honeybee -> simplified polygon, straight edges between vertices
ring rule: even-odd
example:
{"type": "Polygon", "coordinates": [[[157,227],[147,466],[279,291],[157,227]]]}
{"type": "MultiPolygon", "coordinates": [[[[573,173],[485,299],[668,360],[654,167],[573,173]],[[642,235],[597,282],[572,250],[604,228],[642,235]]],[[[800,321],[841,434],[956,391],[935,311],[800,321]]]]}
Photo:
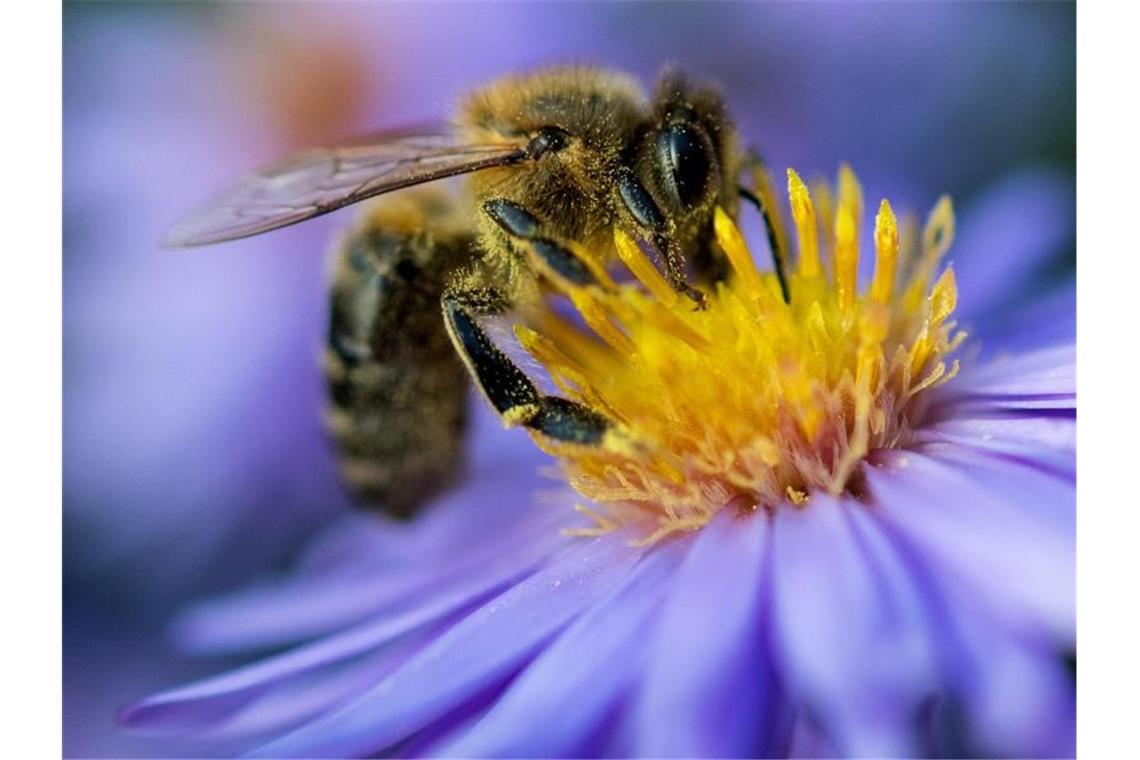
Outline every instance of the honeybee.
{"type": "Polygon", "coordinates": [[[587,286],[614,251],[615,227],[655,252],[664,275],[673,288],[700,309],[704,296],[688,279],[709,283],[725,275],[723,256],[713,245],[712,214],[718,205],[735,217],[740,196],[762,205],[738,180],[746,164],[757,161],[743,153],[723,100],[715,88],[675,72],[665,72],[650,99],[630,76],[593,68],[556,68],[502,79],[464,98],[454,125],[447,129],[385,133],[346,146],[306,151],[248,175],[171,229],[168,247],[194,247],[251,236],[297,223],[381,194],[458,175],[467,175],[463,194],[449,195],[435,188],[411,190],[374,205],[339,244],[334,270],[324,362],[331,403],[329,425],[342,453],[342,477],[363,500],[395,515],[409,515],[457,471],[465,412],[464,364],[485,398],[506,422],[585,445],[599,441],[608,423],[586,407],[546,395],[491,341],[480,320],[538,302],[552,279],[587,286]]]}

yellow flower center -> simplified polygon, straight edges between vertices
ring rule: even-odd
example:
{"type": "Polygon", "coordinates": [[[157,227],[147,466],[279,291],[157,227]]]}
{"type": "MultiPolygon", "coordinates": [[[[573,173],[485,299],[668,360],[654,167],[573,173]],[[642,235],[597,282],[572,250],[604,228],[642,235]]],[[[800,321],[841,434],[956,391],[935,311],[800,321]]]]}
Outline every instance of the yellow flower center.
{"type": "MultiPolygon", "coordinates": [[[[558,459],[572,488],[600,505],[598,509],[579,507],[597,523],[581,533],[602,533],[634,519],[653,518],[656,528],[645,541],[700,527],[724,507],[747,509],[807,506],[813,492],[858,491],[858,466],[873,449],[901,446],[921,413],[923,393],[955,376],[959,362],[946,360],[966,336],[949,319],[958,298],[952,268],[934,277],[954,233],[950,199],[943,197],[932,211],[919,241],[914,221],[899,222],[885,199],[874,220],[875,274],[863,290],[858,283],[863,194],[853,173],[844,166],[834,192],[821,182],[810,191],[793,170],[788,172],[789,199],[799,247],[796,261],[784,263],[790,300],[786,303],[777,274],[759,271],[738,228],[722,209],[716,211],[715,236],[733,271],[728,281],[717,285],[701,311],[675,293],[633,240],[617,232],[616,249],[637,282],[616,284],[600,271],[604,287],[563,287],[585,326],[547,309],[528,326],[514,327],[521,346],[539,362],[564,395],[593,409],[614,423],[600,446],[573,445],[532,434],[539,446],[558,459]]],[[[761,174],[758,193],[768,209],[777,208],[769,179],[761,174]]],[[[783,243],[784,229],[775,219],[775,237],[783,243]]]]}

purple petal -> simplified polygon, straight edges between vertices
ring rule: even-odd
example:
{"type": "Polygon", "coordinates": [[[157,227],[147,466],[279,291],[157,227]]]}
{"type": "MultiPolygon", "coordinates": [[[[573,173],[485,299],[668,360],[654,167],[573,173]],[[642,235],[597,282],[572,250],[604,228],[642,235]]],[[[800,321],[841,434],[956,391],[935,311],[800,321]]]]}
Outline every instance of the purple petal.
{"type": "Polygon", "coordinates": [[[1070,174],[1038,169],[1011,175],[991,187],[966,207],[961,214],[962,223],[951,253],[960,286],[958,317],[967,322],[978,321],[989,310],[1007,305],[1022,294],[1026,283],[1072,240],[1075,227],[1074,183],[1070,174]]]}
{"type": "Polygon", "coordinates": [[[384,649],[380,654],[361,657],[291,678],[285,688],[272,689],[250,701],[232,714],[226,715],[216,724],[197,732],[197,736],[215,743],[222,740],[241,739],[248,748],[250,739],[260,737],[262,741],[289,730],[361,694],[420,650],[433,634],[428,630],[395,644],[396,650],[384,649]]]}
{"type": "Polygon", "coordinates": [[[867,513],[867,506],[815,493],[805,509],[782,509],[773,522],[775,624],[776,640],[792,695],[844,755],[911,756],[919,753],[914,725],[914,709],[938,684],[937,630],[930,619],[927,602],[913,575],[867,513]]]}
{"type": "Polygon", "coordinates": [[[874,501],[930,563],[971,587],[976,595],[975,606],[992,608],[990,614],[1009,620],[1010,625],[1050,632],[1059,648],[1073,641],[1075,620],[1075,486],[1071,481],[1024,466],[981,454],[944,447],[936,457],[914,452],[896,452],[884,457],[882,468],[865,468],[874,501]]]}
{"type": "Polygon", "coordinates": [[[405,665],[360,698],[255,751],[253,756],[353,756],[373,753],[399,741],[506,678],[553,635],[628,571],[642,553],[628,546],[629,536],[625,532],[582,543],[549,567],[519,583],[457,624],[405,665]]]}
{"type": "Polygon", "coordinates": [[[451,555],[421,557],[412,569],[407,562],[395,563],[393,567],[353,568],[352,572],[310,573],[300,578],[215,599],[193,606],[177,620],[174,635],[184,650],[211,653],[278,646],[341,630],[375,614],[399,615],[457,587],[469,586],[474,578],[488,586],[502,583],[541,561],[568,542],[559,532],[559,525],[574,519],[571,511],[533,510],[525,520],[485,543],[478,542],[452,548],[451,555]]]}
{"type": "MultiPolygon", "coordinates": [[[[316,642],[199,682],[155,695],[123,711],[119,719],[124,725],[141,728],[187,729],[210,725],[281,682],[323,667],[327,667],[376,650],[382,646],[433,622],[455,614],[488,597],[533,568],[537,558],[522,553],[502,555],[493,572],[474,574],[449,588],[442,594],[400,614],[361,624],[316,642]]],[[[337,590],[331,587],[327,593],[334,596],[337,590]]]]}
{"type": "Polygon", "coordinates": [[[663,595],[671,588],[678,564],[693,542],[689,536],[658,548],[639,564],[620,587],[588,611],[563,634],[513,683],[482,721],[453,744],[439,751],[443,755],[461,757],[547,757],[583,755],[587,739],[607,716],[640,668],[645,642],[651,637],[650,623],[663,595]]]}
{"type": "Polygon", "coordinates": [[[839,755],[834,746],[826,736],[801,715],[796,718],[793,724],[791,738],[785,756],[792,758],[818,758],[823,759],[834,758],[839,755]]]}
{"type": "Polygon", "coordinates": [[[1076,361],[1074,344],[1035,351],[1017,356],[1000,357],[979,366],[967,366],[959,377],[940,390],[939,403],[954,407],[948,414],[966,416],[1014,411],[1041,410],[1076,413],[1076,361]]]}
{"type": "Polygon", "coordinates": [[[1075,753],[1075,684],[1061,663],[1059,652],[1038,642],[1015,636],[994,623],[995,619],[977,614],[968,595],[956,601],[967,613],[959,616],[959,631],[964,635],[971,662],[959,672],[964,682],[959,698],[969,725],[971,754],[982,756],[1020,757],[1073,757],[1075,753]]]}
{"type": "Polygon", "coordinates": [[[971,344],[980,344],[985,355],[996,355],[1001,352],[1022,353],[1046,347],[1076,343],[1076,289],[1070,281],[1034,298],[1032,302],[1015,309],[1002,312],[984,320],[970,323],[968,327],[971,337],[971,344]]]}
{"type": "Polygon", "coordinates": [[[769,519],[763,514],[740,516],[728,510],[702,530],[672,586],[659,627],[650,645],[647,675],[636,709],[635,750],[639,756],[701,757],[768,756],[786,744],[790,721],[779,709],[783,702],[771,660],[769,622],[771,568],[769,519]]]}
{"type": "Polygon", "coordinates": [[[1076,478],[1076,426],[1074,418],[1043,416],[1034,417],[1012,416],[996,416],[976,418],[951,418],[932,424],[917,431],[912,448],[933,453],[948,444],[967,450],[1027,465],[1072,481],[1076,478]]]}

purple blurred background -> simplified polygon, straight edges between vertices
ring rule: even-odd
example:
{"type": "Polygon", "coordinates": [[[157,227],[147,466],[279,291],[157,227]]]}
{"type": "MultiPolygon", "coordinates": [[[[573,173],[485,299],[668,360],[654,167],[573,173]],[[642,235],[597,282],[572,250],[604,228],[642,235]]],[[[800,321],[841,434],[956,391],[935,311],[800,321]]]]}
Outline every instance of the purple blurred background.
{"type": "MultiPolygon", "coordinates": [[[[294,148],[361,131],[445,116],[458,94],[499,74],[557,62],[591,62],[628,69],[648,84],[668,61],[721,82],[743,132],[778,170],[791,164],[806,175],[831,174],[841,159],[853,163],[873,199],[888,193],[895,206],[925,211],[941,191],[952,192],[961,210],[1010,173],[1049,171],[1072,183],[1075,159],[1075,7],[1064,4],[683,5],[473,4],[161,5],[67,4],[64,15],[64,507],[65,755],[74,756],[148,756],[160,750],[145,737],[122,735],[113,726],[113,710],[131,699],[226,664],[180,660],[164,636],[169,615],[191,598],[231,588],[286,567],[305,539],[347,509],[319,419],[322,391],[317,363],[324,316],[326,252],[333,232],[351,216],[351,210],[269,236],[190,253],[162,252],[156,243],[176,216],[233,175],[294,148]]],[[[1041,270],[1041,287],[1072,278],[1071,243],[1065,239],[1041,270]]]]}

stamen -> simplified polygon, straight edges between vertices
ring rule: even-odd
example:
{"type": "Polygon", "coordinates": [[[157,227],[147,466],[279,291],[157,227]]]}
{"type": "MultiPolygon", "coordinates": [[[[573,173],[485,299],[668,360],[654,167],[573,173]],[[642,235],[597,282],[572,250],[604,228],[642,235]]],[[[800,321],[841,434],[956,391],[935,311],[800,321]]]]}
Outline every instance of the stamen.
{"type": "Polygon", "coordinates": [[[810,192],[816,207],[816,216],[818,220],[818,229],[823,245],[821,252],[821,260],[824,267],[828,267],[834,262],[829,258],[834,249],[834,227],[832,221],[834,217],[836,205],[832,191],[827,182],[821,179],[814,179],[811,185],[810,192]]]}
{"type": "Polygon", "coordinates": [[[572,289],[569,294],[572,302],[590,328],[600,337],[622,356],[629,359],[635,356],[637,348],[627,336],[612,324],[602,307],[587,289],[572,289]]]}
{"type": "Polygon", "coordinates": [[[676,533],[697,530],[728,505],[756,505],[756,511],[812,507],[812,493],[842,494],[851,489],[870,450],[904,445],[926,407],[919,398],[954,377],[960,364],[950,356],[966,337],[951,320],[958,298],[953,270],[937,271],[954,231],[950,201],[940,200],[923,231],[921,253],[913,256],[916,225],[901,224],[887,200],[881,202],[874,222],[874,275],[865,295],[858,292],[859,229],[863,205],[862,189],[848,167],[842,167],[835,191],[807,188],[794,171],[788,171],[788,193],[800,245],[796,268],[786,273],[793,302],[784,302],[776,276],[757,266],[735,221],[720,207],[714,211],[713,232],[735,275],[709,292],[705,310],[688,309],[634,239],[615,231],[616,254],[637,282],[565,288],[586,327],[578,327],[551,310],[536,309],[529,327],[516,328],[519,344],[542,365],[569,402],[610,422],[603,440],[570,444],[535,435],[537,445],[560,460],[570,485],[598,505],[586,511],[592,522],[576,534],[597,535],[633,521],[655,520],[641,543],[654,543],[676,533]]]}
{"type": "Polygon", "coordinates": [[[788,191],[793,218],[797,229],[797,236],[799,243],[799,254],[798,263],[800,276],[807,279],[820,275],[820,265],[816,218],[812,200],[807,188],[797,173],[789,167],[788,172],[788,191]]]}
{"type": "Polygon", "coordinates": [[[666,307],[671,308],[677,303],[679,297],[676,291],[658,271],[651,261],[646,257],[638,244],[619,228],[615,228],[614,233],[615,246],[619,257],[622,262],[643,286],[666,307]]]}
{"type": "Polygon", "coordinates": [[[764,204],[767,222],[770,226],[770,235],[775,239],[769,241],[773,249],[773,257],[780,257],[778,264],[778,270],[786,273],[790,271],[789,263],[787,259],[789,252],[787,241],[787,236],[782,217],[780,213],[773,179],[769,172],[763,169],[757,168],[753,173],[755,184],[755,192],[764,204]]]}
{"type": "Polygon", "coordinates": [[[836,214],[835,229],[835,279],[839,307],[846,311],[851,309],[855,303],[858,257],[857,223],[849,204],[841,204],[836,214]]]}
{"type": "Polygon", "coordinates": [[[904,307],[908,310],[916,309],[922,300],[929,282],[941,259],[949,248],[954,238],[955,226],[952,202],[949,197],[944,195],[938,201],[928,216],[922,235],[922,253],[911,278],[911,282],[904,297],[904,307]]]}
{"type": "Polygon", "coordinates": [[[848,208],[856,225],[856,237],[859,237],[864,211],[864,204],[862,187],[852,169],[848,164],[844,163],[840,167],[838,177],[838,200],[839,206],[848,208]]]}
{"type": "Polygon", "coordinates": [[[736,225],[719,205],[714,211],[714,230],[717,241],[726,254],[746,293],[755,296],[760,293],[763,286],[762,280],[742,235],[736,225]]]}
{"type": "Polygon", "coordinates": [[[876,217],[875,239],[876,247],[876,266],[871,289],[871,300],[884,305],[890,300],[894,283],[896,266],[899,254],[899,237],[896,219],[888,201],[883,199],[876,217]]]}

